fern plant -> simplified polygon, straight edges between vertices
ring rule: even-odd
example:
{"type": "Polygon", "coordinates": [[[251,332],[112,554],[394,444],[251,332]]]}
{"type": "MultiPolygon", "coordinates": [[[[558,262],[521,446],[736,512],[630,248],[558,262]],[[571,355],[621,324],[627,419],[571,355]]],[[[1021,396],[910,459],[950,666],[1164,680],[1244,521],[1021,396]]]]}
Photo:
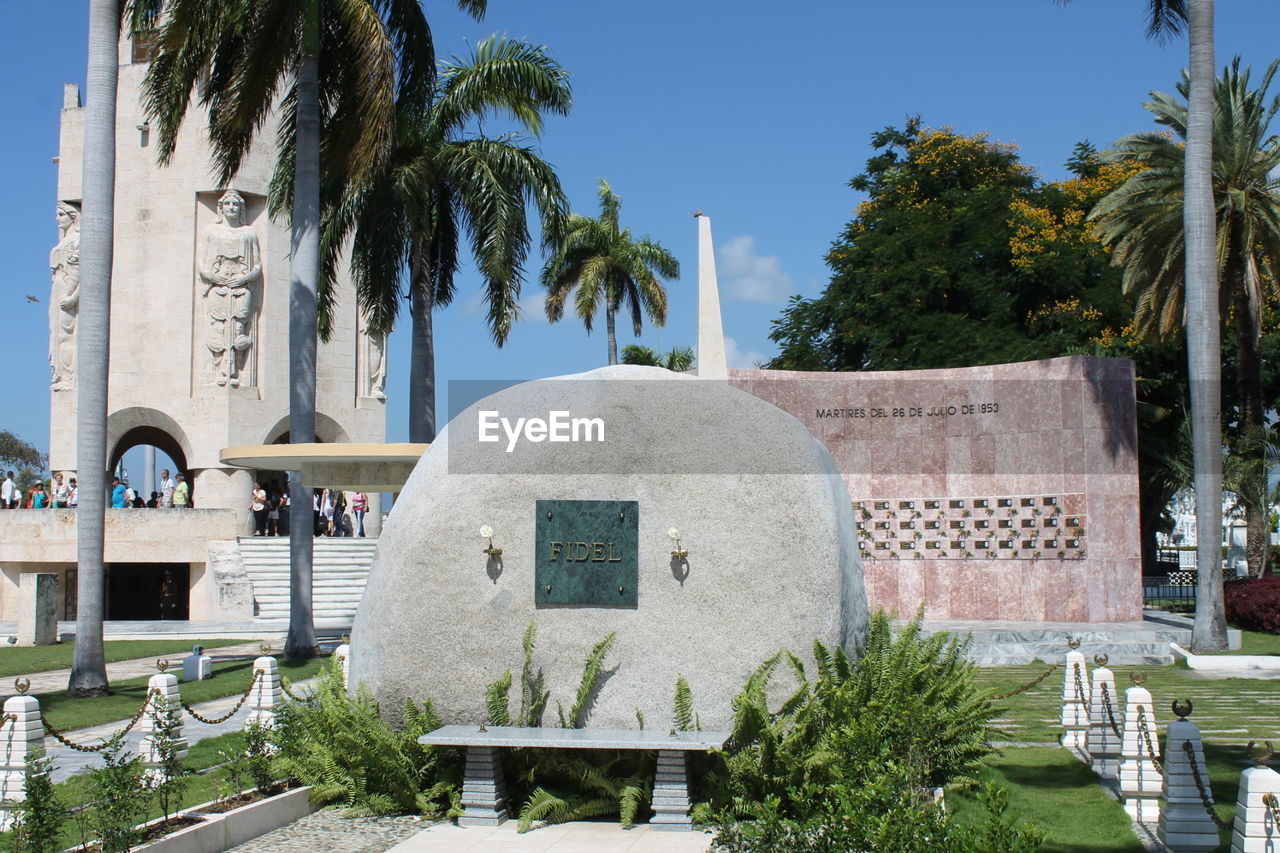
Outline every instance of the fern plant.
{"type": "Polygon", "coordinates": [[[461,766],[460,751],[420,745],[416,738],[439,727],[442,723],[429,702],[420,705],[406,699],[402,730],[394,730],[381,718],[378,704],[367,689],[359,686],[354,696],[348,694],[343,681],[340,660],[333,658],[323,666],[312,701],[305,703],[287,702],[279,714],[275,740],[280,749],[277,760],[280,771],[313,787],[311,798],[316,803],[346,805],[354,814],[459,813],[461,766]]]}

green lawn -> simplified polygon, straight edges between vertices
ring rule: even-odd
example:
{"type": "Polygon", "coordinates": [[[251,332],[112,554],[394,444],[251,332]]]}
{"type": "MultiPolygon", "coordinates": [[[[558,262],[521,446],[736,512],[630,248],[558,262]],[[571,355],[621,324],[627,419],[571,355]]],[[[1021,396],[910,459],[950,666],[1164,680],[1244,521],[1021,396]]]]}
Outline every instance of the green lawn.
{"type": "Polygon", "coordinates": [[[1280,634],[1251,631],[1242,631],[1242,648],[1238,650],[1228,650],[1220,652],[1211,652],[1208,654],[1237,655],[1280,655],[1280,634]]]}
{"type": "MultiPolygon", "coordinates": [[[[987,758],[979,775],[983,782],[993,782],[1010,789],[1010,813],[1020,822],[1034,825],[1046,834],[1041,853],[1143,853],[1143,847],[1131,830],[1130,822],[1122,807],[1099,786],[1096,774],[1064,749],[1040,747],[1008,748],[987,758]]],[[[973,791],[947,791],[946,804],[962,820],[982,813],[973,791]]]]}
{"type": "MultiPolygon", "coordinates": [[[[28,647],[0,647],[0,678],[7,678],[47,671],[70,668],[74,651],[74,643],[60,643],[50,646],[28,647]]],[[[180,641],[172,640],[109,641],[104,643],[105,657],[107,663],[142,658],[173,656],[189,654],[194,644],[210,649],[250,642],[244,639],[223,639],[209,640],[197,639],[180,641]]]]}
{"type": "MultiPolygon", "coordinates": [[[[63,732],[131,718],[143,704],[148,677],[142,677],[111,684],[112,694],[106,697],[71,699],[62,691],[38,695],[43,714],[52,726],[63,732]]],[[[214,663],[212,679],[181,684],[181,694],[184,701],[191,704],[242,693],[250,683],[253,660],[214,663]]],[[[314,676],[326,658],[318,658],[303,662],[280,660],[280,674],[292,683],[314,676]]]]}

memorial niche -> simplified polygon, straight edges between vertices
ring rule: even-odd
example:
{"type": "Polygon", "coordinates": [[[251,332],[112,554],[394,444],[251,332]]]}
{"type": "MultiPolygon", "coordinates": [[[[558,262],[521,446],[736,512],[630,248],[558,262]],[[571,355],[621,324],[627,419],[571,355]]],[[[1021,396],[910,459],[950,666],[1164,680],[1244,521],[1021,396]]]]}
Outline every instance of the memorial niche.
{"type": "Polygon", "coordinates": [[[205,230],[199,267],[203,302],[208,323],[206,344],[211,355],[212,381],[215,385],[236,387],[253,384],[252,351],[256,331],[254,321],[256,313],[254,291],[262,277],[261,256],[258,238],[252,227],[245,223],[246,206],[243,197],[236,190],[228,190],[217,200],[218,219],[205,230]]]}
{"type": "Polygon", "coordinates": [[[535,543],[535,604],[542,605],[636,606],[638,578],[638,501],[537,500],[536,506],[535,543]]]}

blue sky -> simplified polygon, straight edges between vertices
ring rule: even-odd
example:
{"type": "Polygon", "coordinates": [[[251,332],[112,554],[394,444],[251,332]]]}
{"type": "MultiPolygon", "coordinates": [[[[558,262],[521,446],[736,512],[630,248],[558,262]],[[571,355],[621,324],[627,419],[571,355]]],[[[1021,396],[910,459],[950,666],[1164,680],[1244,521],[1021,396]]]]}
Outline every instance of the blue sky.
{"type": "MultiPolygon", "coordinates": [[[[494,31],[544,44],[573,75],[575,106],[570,117],[549,120],[541,144],[545,157],[556,166],[576,211],[594,215],[596,181],[606,177],[622,198],[624,224],[663,243],[682,263],[682,277],[669,283],[670,317],[665,329],[646,328],[640,341],[663,349],[695,343],[696,226],[689,211],[702,208],[713,220],[731,365],[744,366],[773,354],[768,328],[790,294],[816,295],[828,279],[823,257],[860,198],[846,185],[870,156],[869,134],[916,112],[931,126],[948,125],[1019,144],[1024,159],[1048,178],[1061,177],[1073,144],[1086,138],[1100,145],[1150,124],[1141,104],[1151,89],[1171,90],[1186,59],[1185,39],[1161,45],[1145,39],[1142,0],[1076,0],[1065,8],[1047,0],[898,0],[894,3],[836,0],[784,5],[750,0],[649,0],[645,3],[568,0],[490,0],[488,17],[477,25],[442,0],[427,4],[440,55],[454,54],[494,31]]],[[[0,291],[0,425],[45,448],[49,431],[47,346],[48,252],[56,239],[54,216],[58,119],[64,81],[84,81],[86,0],[0,1],[4,24],[0,59],[0,113],[7,121],[0,143],[10,201],[0,208],[0,236],[9,269],[0,291]]],[[[477,298],[480,282],[469,268],[462,274],[459,299],[436,317],[441,417],[447,409],[443,394],[449,380],[550,376],[598,367],[606,358],[602,317],[590,338],[574,319],[552,326],[542,318],[535,257],[524,295],[525,317],[501,351],[492,345],[477,298]]],[[[1271,0],[1217,3],[1217,61],[1220,68],[1236,53],[1259,71],[1279,54],[1280,5],[1271,0]]],[[[407,438],[407,321],[391,342],[387,439],[407,438]]]]}

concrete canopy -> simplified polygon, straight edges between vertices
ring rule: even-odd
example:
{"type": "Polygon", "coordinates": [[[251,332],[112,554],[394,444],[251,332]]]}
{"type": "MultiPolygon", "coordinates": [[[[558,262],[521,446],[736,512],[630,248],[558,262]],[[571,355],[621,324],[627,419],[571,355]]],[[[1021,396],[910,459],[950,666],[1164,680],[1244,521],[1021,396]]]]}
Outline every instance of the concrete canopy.
{"type": "Polygon", "coordinates": [[[220,454],[221,464],[243,468],[301,472],[304,483],[318,487],[323,486],[370,492],[400,492],[414,467],[429,445],[412,443],[309,443],[240,446],[224,448],[220,454]]]}

